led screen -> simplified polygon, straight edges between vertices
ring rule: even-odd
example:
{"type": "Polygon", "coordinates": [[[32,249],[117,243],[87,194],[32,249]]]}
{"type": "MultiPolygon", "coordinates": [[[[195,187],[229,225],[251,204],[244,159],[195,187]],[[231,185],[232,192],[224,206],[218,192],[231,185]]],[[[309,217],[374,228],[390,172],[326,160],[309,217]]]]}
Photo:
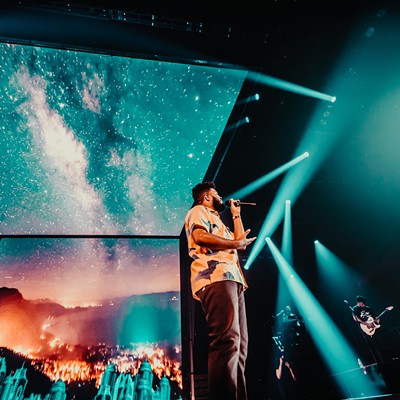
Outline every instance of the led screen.
{"type": "Polygon", "coordinates": [[[185,215],[192,202],[190,188],[203,179],[223,132],[245,78],[245,72],[207,66],[175,63],[60,49],[5,43],[0,45],[0,107],[2,119],[0,126],[0,234],[107,235],[179,235],[185,215]]]}
{"type": "Polygon", "coordinates": [[[146,390],[153,396],[148,398],[179,399],[182,393],[179,257],[179,241],[174,239],[159,239],[37,238],[3,238],[0,243],[0,393],[22,391],[24,396],[7,398],[51,398],[88,400],[98,398],[109,398],[104,394],[126,393],[121,397],[109,397],[114,398],[134,399],[133,393],[146,390]],[[144,384],[141,379],[145,365],[150,368],[144,384]],[[52,393],[54,397],[44,397],[52,393]]]}

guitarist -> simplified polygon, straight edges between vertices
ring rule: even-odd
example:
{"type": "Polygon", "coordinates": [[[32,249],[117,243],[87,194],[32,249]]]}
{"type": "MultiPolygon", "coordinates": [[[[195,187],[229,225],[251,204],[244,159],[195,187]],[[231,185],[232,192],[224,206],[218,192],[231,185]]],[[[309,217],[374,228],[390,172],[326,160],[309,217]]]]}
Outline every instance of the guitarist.
{"type": "Polygon", "coordinates": [[[353,314],[353,319],[358,322],[365,333],[370,332],[368,331],[374,332],[374,329],[380,324],[380,320],[376,318],[371,308],[367,305],[364,297],[359,294],[356,298],[356,305],[352,308],[353,314]]]}
{"type": "Polygon", "coordinates": [[[352,308],[352,312],[353,318],[359,325],[362,331],[362,334],[368,346],[372,356],[372,362],[377,363],[384,363],[383,350],[380,340],[378,331],[380,326],[380,320],[376,316],[373,311],[371,307],[367,305],[366,299],[363,296],[359,295],[356,298],[356,305],[352,308]]]}

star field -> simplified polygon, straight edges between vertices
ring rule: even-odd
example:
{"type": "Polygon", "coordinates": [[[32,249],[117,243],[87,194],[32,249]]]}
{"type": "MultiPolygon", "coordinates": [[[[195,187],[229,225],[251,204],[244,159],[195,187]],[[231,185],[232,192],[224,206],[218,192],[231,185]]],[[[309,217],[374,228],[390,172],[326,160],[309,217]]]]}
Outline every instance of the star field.
{"type": "Polygon", "coordinates": [[[0,233],[5,234],[24,234],[85,235],[98,234],[179,235],[185,214],[192,204],[191,187],[202,180],[224,129],[245,77],[244,72],[215,68],[54,49],[8,44],[1,44],[0,93],[0,112],[3,120],[0,129],[0,233]]]}

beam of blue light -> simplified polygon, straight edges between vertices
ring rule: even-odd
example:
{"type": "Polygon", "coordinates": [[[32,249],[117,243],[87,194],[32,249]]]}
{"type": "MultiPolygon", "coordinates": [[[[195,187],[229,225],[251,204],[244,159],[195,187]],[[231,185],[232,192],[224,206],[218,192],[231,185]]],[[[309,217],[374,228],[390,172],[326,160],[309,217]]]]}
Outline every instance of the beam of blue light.
{"type": "MultiPolygon", "coordinates": [[[[290,198],[293,204],[295,202],[306,186],[338,139],[339,135],[335,134],[321,134],[321,131],[317,129],[319,123],[315,117],[309,129],[304,136],[297,150],[299,154],[306,151],[310,154],[307,163],[301,163],[295,168],[290,169],[283,180],[271,206],[267,216],[258,235],[258,238],[252,248],[245,266],[248,270],[264,246],[264,241],[266,237],[272,235],[281,222],[284,214],[283,204],[286,199],[290,198]]],[[[339,125],[336,129],[340,129],[339,125]]]]}
{"type": "Polygon", "coordinates": [[[259,94],[255,94],[253,95],[248,97],[237,101],[236,104],[237,105],[246,104],[253,101],[258,101],[260,99],[260,95],[259,94]]]}
{"type": "MultiPolygon", "coordinates": [[[[291,215],[291,204],[290,200],[286,200],[285,205],[285,216],[283,229],[282,240],[282,249],[281,251],[283,255],[288,262],[292,263],[293,259],[292,250],[292,238],[291,215]]],[[[279,313],[283,309],[289,304],[290,296],[281,275],[280,274],[278,282],[278,286],[276,306],[276,313],[279,313]]]]}
{"type": "Polygon", "coordinates": [[[277,314],[284,309],[288,305],[290,305],[291,301],[291,297],[288,291],[285,283],[281,276],[279,276],[278,281],[277,297],[276,304],[276,314],[277,314]]]}
{"type": "Polygon", "coordinates": [[[329,249],[317,240],[314,244],[316,260],[316,264],[318,268],[319,275],[321,278],[321,285],[328,283],[335,287],[340,287],[342,293],[354,293],[357,288],[357,283],[356,285],[357,277],[354,271],[329,249]]]}
{"type": "Polygon", "coordinates": [[[357,358],[351,347],[333,322],[306,286],[269,237],[264,240],[266,241],[296,306],[300,313],[306,321],[310,322],[307,326],[309,332],[312,337],[328,368],[336,377],[336,381],[343,394],[363,392],[373,394],[377,394],[377,389],[361,371],[359,379],[347,379],[343,373],[344,371],[357,370],[359,369],[357,358]]]}
{"type": "MultiPolygon", "coordinates": [[[[301,141],[296,151],[297,155],[307,150],[310,152],[310,159],[308,163],[303,163],[296,168],[289,170],[279,189],[256,241],[249,255],[245,268],[249,268],[263,247],[265,237],[271,236],[280,223],[283,216],[283,201],[288,198],[294,203],[314,174],[344,133],[351,131],[354,118],[354,103],[351,96],[346,97],[340,101],[336,101],[336,97],[333,96],[328,103],[324,102],[318,104],[301,141]],[[327,121],[328,116],[329,117],[329,125],[327,121]]],[[[337,73],[330,79],[329,87],[334,89],[336,93],[348,93],[348,80],[343,79],[343,70],[339,68],[337,73]]],[[[264,77],[265,83],[277,84],[282,82],[277,81],[264,77]]],[[[250,77],[255,80],[262,81],[263,77],[253,73],[250,77]]]]}
{"type": "Polygon", "coordinates": [[[309,152],[304,152],[304,153],[296,157],[290,161],[261,177],[249,184],[239,190],[234,192],[226,197],[226,199],[234,198],[235,199],[240,199],[244,198],[254,192],[274,179],[278,176],[285,172],[289,169],[296,165],[309,156],[309,152]]]}
{"type": "Polygon", "coordinates": [[[281,251],[286,260],[290,263],[294,262],[293,261],[292,248],[292,244],[291,209],[291,204],[290,200],[286,200],[285,205],[285,212],[283,229],[282,244],[282,249],[281,251]]]}
{"type": "MultiPolygon", "coordinates": [[[[257,238],[251,250],[248,258],[244,267],[245,269],[249,269],[251,265],[254,261],[264,246],[266,237],[271,236],[283,218],[284,214],[284,206],[286,198],[290,198],[292,203],[296,200],[300,193],[302,188],[306,183],[302,177],[307,175],[306,171],[310,170],[309,162],[298,164],[296,168],[292,168],[287,174],[273,202],[266,218],[261,228],[257,238]]],[[[299,157],[308,158],[312,158],[310,152],[306,151],[299,157]]]]}
{"type": "Polygon", "coordinates": [[[250,122],[249,118],[246,116],[238,121],[227,126],[226,125],[225,131],[230,131],[236,129],[240,126],[241,126],[250,122]]]}
{"type": "Polygon", "coordinates": [[[337,97],[330,95],[311,89],[307,88],[303,86],[285,81],[281,79],[277,78],[264,74],[249,72],[247,76],[248,78],[256,81],[267,86],[275,87],[276,88],[314,98],[320,99],[326,101],[335,102],[337,97]]]}

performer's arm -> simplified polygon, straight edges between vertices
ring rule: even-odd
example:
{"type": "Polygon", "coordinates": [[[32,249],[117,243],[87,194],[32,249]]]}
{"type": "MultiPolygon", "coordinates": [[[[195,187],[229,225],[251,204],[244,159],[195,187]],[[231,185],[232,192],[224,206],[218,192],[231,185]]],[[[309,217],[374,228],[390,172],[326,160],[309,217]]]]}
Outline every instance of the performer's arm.
{"type": "Polygon", "coordinates": [[[247,246],[251,243],[256,239],[255,237],[247,238],[247,236],[251,229],[246,230],[243,234],[234,239],[234,240],[221,237],[208,232],[202,227],[199,226],[194,228],[192,235],[195,242],[199,246],[208,248],[212,250],[224,250],[228,249],[245,250],[247,246]]]}
{"type": "Polygon", "coordinates": [[[278,380],[280,380],[282,375],[282,371],[283,359],[284,358],[280,357],[279,365],[277,369],[276,370],[276,376],[278,380]]]}
{"type": "Polygon", "coordinates": [[[353,315],[353,319],[360,324],[364,325],[368,325],[368,323],[362,320],[357,316],[354,313],[353,315]]]}
{"type": "Polygon", "coordinates": [[[294,372],[289,362],[286,362],[285,364],[288,368],[294,381],[296,381],[296,377],[294,372]]]}
{"type": "Polygon", "coordinates": [[[241,210],[240,205],[235,206],[235,202],[232,198],[230,201],[230,209],[232,216],[234,228],[234,235],[235,239],[237,239],[243,235],[245,231],[241,217],[241,210]]]}

